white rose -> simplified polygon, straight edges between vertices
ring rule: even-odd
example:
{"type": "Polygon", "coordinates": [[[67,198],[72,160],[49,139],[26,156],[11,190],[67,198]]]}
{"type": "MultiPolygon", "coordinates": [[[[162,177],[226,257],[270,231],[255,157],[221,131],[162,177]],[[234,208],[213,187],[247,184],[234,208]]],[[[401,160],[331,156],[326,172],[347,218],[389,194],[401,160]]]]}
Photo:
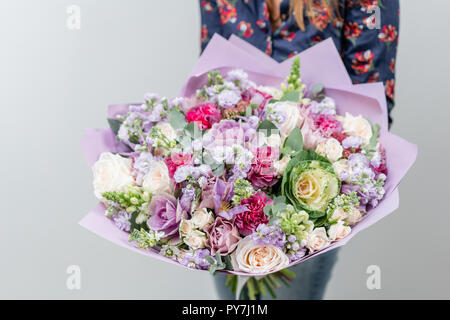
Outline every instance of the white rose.
{"type": "Polygon", "coordinates": [[[342,159],[337,161],[332,164],[334,170],[337,176],[340,177],[343,172],[347,172],[350,173],[350,167],[347,159],[342,159]]]}
{"type": "Polygon", "coordinates": [[[282,98],[283,94],[283,93],[281,90],[274,87],[266,86],[258,86],[257,89],[262,92],[271,95],[274,99],[278,100],[282,98]]]}
{"type": "Polygon", "coordinates": [[[276,171],[279,176],[283,175],[286,168],[291,158],[290,156],[286,155],[279,160],[274,163],[274,167],[276,171]]]}
{"type": "Polygon", "coordinates": [[[179,230],[182,235],[187,235],[191,233],[194,229],[194,226],[191,220],[182,219],[180,223],[179,230]]]}
{"type": "Polygon", "coordinates": [[[372,128],[369,122],[364,118],[360,115],[356,116],[356,117],[348,113],[347,112],[342,122],[343,128],[343,132],[351,135],[361,137],[366,144],[369,143],[372,136],[372,128]]]}
{"type": "Polygon", "coordinates": [[[329,138],[326,142],[318,144],[315,151],[319,154],[323,156],[328,158],[331,162],[335,162],[336,161],[340,158],[342,157],[343,149],[339,141],[333,138],[329,138]]]}
{"type": "Polygon", "coordinates": [[[274,110],[282,111],[286,117],[284,121],[279,127],[281,134],[283,140],[288,137],[292,130],[296,127],[300,128],[304,120],[300,112],[300,109],[298,103],[289,101],[284,101],[280,102],[277,102],[271,106],[274,110]]]}
{"type": "Polygon", "coordinates": [[[344,238],[350,234],[351,232],[351,227],[344,224],[344,221],[338,221],[338,222],[330,226],[329,230],[328,231],[329,239],[332,241],[336,241],[344,238]]]}
{"type": "Polygon", "coordinates": [[[100,155],[99,160],[92,166],[93,176],[93,184],[95,196],[102,201],[106,200],[102,196],[103,193],[109,191],[123,191],[127,186],[131,186],[135,184],[131,171],[132,161],[119,155],[105,152],[100,155]]]}
{"type": "Polygon", "coordinates": [[[341,208],[336,208],[333,212],[329,220],[331,221],[340,220],[345,220],[348,216],[348,214],[341,208]]]}
{"type": "Polygon", "coordinates": [[[209,211],[205,208],[202,208],[197,210],[193,213],[191,221],[196,228],[203,229],[208,226],[210,226],[213,222],[214,224],[214,218],[211,212],[209,211]]]}
{"type": "Polygon", "coordinates": [[[308,235],[306,247],[312,252],[318,251],[323,249],[327,247],[330,243],[330,241],[328,238],[326,230],[324,227],[320,227],[313,230],[313,232],[308,235]]]}
{"type": "Polygon", "coordinates": [[[352,208],[352,209],[348,214],[347,219],[346,217],[345,222],[352,226],[353,225],[360,221],[362,217],[362,214],[360,210],[356,208],[352,208]]]}
{"type": "Polygon", "coordinates": [[[256,242],[247,237],[239,242],[235,250],[231,255],[233,267],[235,271],[242,271],[250,273],[261,273],[272,272],[286,268],[289,264],[289,259],[283,251],[278,247],[271,245],[263,245],[256,242]]]}
{"type": "Polygon", "coordinates": [[[184,243],[190,247],[190,248],[195,249],[204,248],[206,245],[206,241],[207,239],[206,234],[198,230],[194,230],[188,234],[184,237],[184,243]]]}
{"type": "Polygon", "coordinates": [[[167,122],[159,122],[155,127],[160,129],[162,134],[166,136],[168,139],[173,141],[174,140],[177,138],[177,134],[175,129],[167,122]]]}
{"type": "Polygon", "coordinates": [[[142,186],[152,194],[167,193],[172,193],[173,189],[173,183],[169,176],[169,172],[167,167],[164,161],[160,160],[161,161],[155,161],[151,164],[148,172],[144,177],[142,186]]]}

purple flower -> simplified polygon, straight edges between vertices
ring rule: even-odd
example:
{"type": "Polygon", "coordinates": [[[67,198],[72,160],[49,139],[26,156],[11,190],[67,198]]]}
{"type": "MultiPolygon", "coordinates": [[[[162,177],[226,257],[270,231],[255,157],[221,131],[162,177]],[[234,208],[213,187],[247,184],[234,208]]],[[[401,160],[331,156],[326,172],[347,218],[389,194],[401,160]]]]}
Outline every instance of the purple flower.
{"type": "Polygon", "coordinates": [[[203,137],[203,144],[206,150],[212,150],[216,147],[230,147],[234,145],[239,145],[243,146],[243,147],[254,139],[256,135],[256,130],[252,126],[247,123],[243,122],[237,122],[233,120],[223,120],[218,123],[214,123],[210,130],[207,131],[203,137]]]}
{"type": "Polygon", "coordinates": [[[152,230],[165,232],[165,236],[176,236],[178,233],[178,229],[181,218],[177,211],[177,202],[176,198],[170,195],[167,194],[163,195],[154,195],[149,206],[149,210],[151,217],[148,219],[147,224],[152,230]]]}
{"type": "Polygon", "coordinates": [[[344,149],[353,148],[358,148],[362,143],[362,138],[360,137],[353,136],[349,136],[342,141],[342,145],[344,149]]]}
{"type": "Polygon", "coordinates": [[[219,93],[217,97],[218,103],[221,106],[225,108],[234,106],[241,100],[241,96],[239,92],[240,91],[225,89],[219,93]]]}
{"type": "Polygon", "coordinates": [[[189,185],[182,189],[182,195],[180,199],[180,205],[183,211],[190,212],[191,210],[192,202],[195,198],[196,193],[194,187],[191,186],[193,185],[189,185]]]}
{"type": "Polygon", "coordinates": [[[244,212],[249,210],[244,206],[239,206],[231,208],[229,204],[233,195],[234,183],[226,182],[218,178],[214,186],[213,193],[213,201],[215,213],[220,216],[226,219],[231,219],[237,214],[244,212]]]}
{"type": "Polygon", "coordinates": [[[190,268],[198,269],[203,270],[207,270],[211,264],[206,260],[206,256],[210,256],[210,251],[207,249],[198,249],[194,250],[191,250],[185,253],[181,261],[180,262],[181,264],[190,268]]]}
{"type": "Polygon", "coordinates": [[[121,210],[117,215],[115,215],[112,217],[115,224],[120,230],[128,232],[130,231],[131,224],[129,220],[131,219],[131,213],[127,213],[125,210],[121,210]]]}
{"type": "Polygon", "coordinates": [[[286,243],[286,236],[285,234],[278,225],[271,226],[264,224],[259,224],[256,230],[250,236],[253,240],[262,245],[273,245],[278,247],[283,248],[286,243]]]}

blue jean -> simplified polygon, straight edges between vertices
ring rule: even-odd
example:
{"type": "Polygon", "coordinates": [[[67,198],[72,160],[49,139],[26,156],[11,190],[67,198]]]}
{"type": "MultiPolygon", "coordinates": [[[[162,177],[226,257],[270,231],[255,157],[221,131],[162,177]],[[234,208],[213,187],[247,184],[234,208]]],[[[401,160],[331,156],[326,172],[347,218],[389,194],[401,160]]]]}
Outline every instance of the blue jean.
{"type": "MultiPolygon", "coordinates": [[[[283,300],[318,300],[322,299],[325,292],[326,286],[331,276],[332,269],[337,260],[337,254],[339,249],[335,249],[312,258],[306,261],[289,268],[291,271],[295,272],[296,276],[291,282],[291,287],[283,286],[277,289],[275,293],[278,299],[283,300]]],[[[217,273],[214,277],[217,292],[220,299],[225,300],[234,300],[235,298],[230,288],[225,286],[226,276],[228,275],[221,273],[217,273]]],[[[261,296],[260,300],[271,300],[271,296],[261,296]]]]}

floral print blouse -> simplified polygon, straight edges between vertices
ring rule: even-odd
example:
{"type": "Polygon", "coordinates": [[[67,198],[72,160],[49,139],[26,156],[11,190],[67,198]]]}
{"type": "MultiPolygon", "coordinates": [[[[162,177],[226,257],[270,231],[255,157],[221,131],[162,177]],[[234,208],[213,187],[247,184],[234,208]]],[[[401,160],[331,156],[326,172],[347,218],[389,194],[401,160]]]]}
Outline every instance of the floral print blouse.
{"type": "Polygon", "coordinates": [[[318,1],[314,1],[314,9],[317,13],[315,18],[311,20],[305,18],[305,32],[298,27],[294,14],[289,15],[289,0],[282,0],[280,11],[283,22],[277,30],[271,30],[268,7],[265,0],[199,0],[202,20],[201,33],[202,51],[215,32],[227,38],[234,34],[246,40],[278,61],[286,59],[329,37],[333,39],[335,44],[354,83],[376,82],[380,81],[384,83],[389,112],[389,123],[392,121],[390,113],[394,105],[395,63],[398,39],[399,17],[399,0],[339,0],[339,6],[336,13],[330,16],[332,8],[318,1]]]}

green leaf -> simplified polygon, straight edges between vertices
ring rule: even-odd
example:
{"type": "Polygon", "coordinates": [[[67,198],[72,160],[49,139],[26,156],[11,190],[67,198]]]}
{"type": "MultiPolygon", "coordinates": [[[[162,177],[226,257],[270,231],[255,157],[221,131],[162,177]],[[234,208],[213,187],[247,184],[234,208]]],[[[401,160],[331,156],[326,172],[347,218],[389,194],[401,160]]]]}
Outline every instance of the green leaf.
{"type": "Polygon", "coordinates": [[[280,101],[284,101],[299,102],[300,98],[300,92],[296,91],[289,91],[284,94],[280,100],[280,101]]]}
{"type": "Polygon", "coordinates": [[[109,118],[107,120],[110,127],[112,131],[113,131],[115,135],[117,135],[119,130],[122,123],[123,122],[117,119],[109,118]]]}
{"type": "Polygon", "coordinates": [[[192,139],[196,139],[201,137],[202,135],[202,131],[194,122],[190,122],[192,123],[188,123],[185,127],[184,130],[187,136],[188,134],[192,139]]]}
{"type": "Polygon", "coordinates": [[[374,148],[375,148],[378,142],[379,132],[380,132],[380,128],[379,124],[375,124],[372,128],[372,136],[370,140],[370,146],[374,148]]]}
{"type": "Polygon", "coordinates": [[[288,153],[283,153],[286,155],[290,155],[291,153],[301,151],[303,148],[303,137],[301,131],[298,127],[295,127],[286,139],[284,143],[284,147],[283,152],[290,152],[288,153]]]}
{"type": "Polygon", "coordinates": [[[182,129],[186,126],[187,122],[186,123],[185,115],[181,112],[176,109],[177,108],[172,108],[170,111],[169,117],[171,126],[175,129],[182,129]]]}
{"type": "Polygon", "coordinates": [[[278,129],[275,124],[268,120],[264,120],[258,127],[258,130],[278,130],[278,129]]]}
{"type": "Polygon", "coordinates": [[[314,85],[311,91],[311,92],[314,97],[318,95],[322,92],[323,92],[324,88],[323,84],[319,83],[318,83],[314,85]]]}
{"type": "Polygon", "coordinates": [[[213,170],[213,174],[216,176],[220,176],[224,173],[225,169],[225,165],[222,163],[213,170]]]}

